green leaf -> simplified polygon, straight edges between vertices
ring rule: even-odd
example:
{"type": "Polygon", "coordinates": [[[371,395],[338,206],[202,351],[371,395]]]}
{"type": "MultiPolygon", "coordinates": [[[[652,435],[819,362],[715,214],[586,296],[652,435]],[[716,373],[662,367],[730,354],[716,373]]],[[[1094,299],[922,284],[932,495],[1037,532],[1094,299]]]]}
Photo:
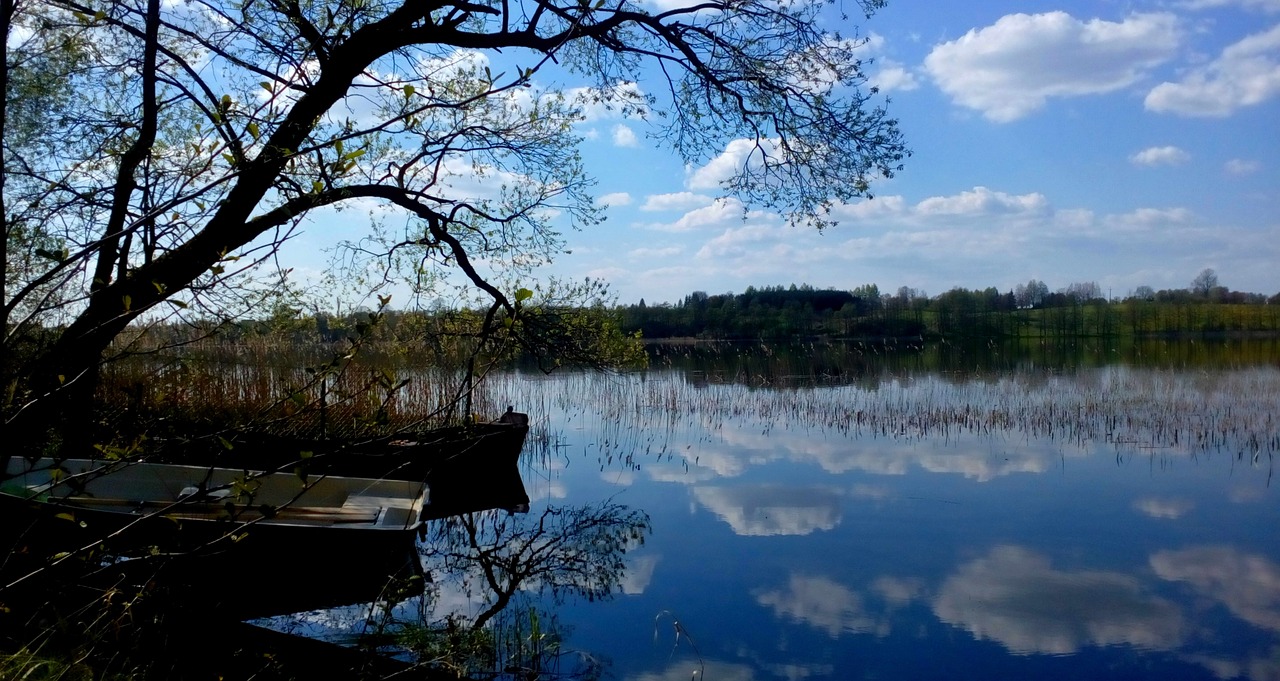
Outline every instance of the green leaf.
{"type": "Polygon", "coordinates": [[[131,309],[131,305],[132,301],[131,296],[125,294],[122,298],[123,307],[125,311],[129,311],[131,309]]]}
{"type": "Polygon", "coordinates": [[[264,89],[269,93],[274,94],[274,87],[272,83],[267,81],[260,82],[260,86],[264,89]]]}
{"type": "Polygon", "coordinates": [[[251,122],[247,125],[247,129],[249,133],[255,140],[259,138],[260,134],[259,127],[256,122],[251,122]]]}
{"type": "Polygon", "coordinates": [[[37,247],[35,250],[36,255],[61,263],[66,258],[63,254],[55,252],[42,248],[37,247]]]}
{"type": "Polygon", "coordinates": [[[515,295],[515,299],[517,303],[522,302],[529,299],[533,296],[533,291],[527,288],[521,288],[516,291],[515,295]]]}
{"type": "Polygon", "coordinates": [[[366,153],[366,149],[358,149],[358,150],[345,154],[342,158],[342,160],[347,161],[357,158],[364,155],[366,153]]]}
{"type": "Polygon", "coordinates": [[[415,87],[411,84],[405,84],[403,87],[403,92],[406,99],[410,97],[415,93],[415,87]]]}
{"type": "Polygon", "coordinates": [[[325,186],[323,182],[319,180],[314,180],[312,186],[313,193],[320,193],[324,190],[325,186]]]}

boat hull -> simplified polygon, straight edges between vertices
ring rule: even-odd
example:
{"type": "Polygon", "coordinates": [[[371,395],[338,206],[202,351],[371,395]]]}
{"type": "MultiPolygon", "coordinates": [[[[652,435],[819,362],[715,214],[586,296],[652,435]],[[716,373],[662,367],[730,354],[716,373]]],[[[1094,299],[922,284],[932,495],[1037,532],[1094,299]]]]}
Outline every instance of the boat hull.
{"type": "Polygon", "coordinates": [[[60,469],[70,474],[60,481],[50,480],[50,467],[9,475],[0,494],[5,520],[3,537],[10,556],[3,573],[6,583],[30,575],[98,584],[127,584],[163,589],[167,598],[177,598],[222,617],[245,619],[375,600],[388,596],[387,588],[419,590],[423,580],[414,542],[425,503],[425,486],[406,482],[344,479],[312,480],[307,487],[291,474],[265,475],[256,495],[210,499],[207,495],[254,478],[241,472],[135,463],[112,471],[99,462],[62,462],[60,469]],[[185,493],[195,479],[203,484],[204,497],[185,493]],[[122,490],[135,490],[133,497],[118,494],[122,490]],[[150,489],[137,483],[150,477],[150,489]]]}

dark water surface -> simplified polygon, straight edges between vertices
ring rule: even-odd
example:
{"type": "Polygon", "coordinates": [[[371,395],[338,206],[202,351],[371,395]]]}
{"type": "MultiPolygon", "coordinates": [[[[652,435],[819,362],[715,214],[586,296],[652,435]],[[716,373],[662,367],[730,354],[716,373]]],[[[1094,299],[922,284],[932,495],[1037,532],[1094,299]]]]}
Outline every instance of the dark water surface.
{"type": "MultiPolygon", "coordinates": [[[[649,516],[643,543],[607,548],[625,567],[611,597],[586,599],[553,584],[552,570],[520,583],[506,623],[524,637],[534,624],[562,638],[557,670],[568,673],[599,660],[607,677],[623,679],[1030,678],[1043,679],[1280,679],[1280,496],[1272,482],[1280,441],[1280,361],[1273,344],[1235,352],[1178,347],[1164,363],[1150,356],[1053,362],[1035,356],[950,364],[900,355],[881,363],[821,358],[819,371],[792,353],[775,362],[734,351],[714,361],[680,350],[643,375],[505,374],[489,387],[530,413],[546,437],[527,445],[525,479],[533,504],[512,555],[535,555],[551,541],[533,532],[548,509],[632,509],[649,516]]],[[[428,619],[451,611],[472,619],[496,600],[481,574],[449,580],[438,567],[428,619]]],[[[568,579],[608,581],[608,569],[568,579]]]]}

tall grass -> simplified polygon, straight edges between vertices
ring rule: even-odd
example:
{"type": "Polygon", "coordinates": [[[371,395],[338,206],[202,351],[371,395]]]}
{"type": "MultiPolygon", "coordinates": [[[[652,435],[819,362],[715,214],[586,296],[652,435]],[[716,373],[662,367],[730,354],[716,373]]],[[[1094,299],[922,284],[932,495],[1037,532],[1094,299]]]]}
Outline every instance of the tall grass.
{"type": "MultiPolygon", "coordinates": [[[[308,363],[274,355],[251,355],[232,357],[199,355],[168,359],[140,358],[107,366],[99,391],[99,401],[109,427],[119,438],[142,432],[173,436],[232,428],[306,437],[354,437],[379,435],[467,420],[471,415],[464,414],[465,372],[451,369],[398,367],[390,362],[352,361],[308,363]]],[[[476,418],[486,419],[498,417],[506,405],[485,400],[486,391],[473,391],[471,406],[476,418]]]]}

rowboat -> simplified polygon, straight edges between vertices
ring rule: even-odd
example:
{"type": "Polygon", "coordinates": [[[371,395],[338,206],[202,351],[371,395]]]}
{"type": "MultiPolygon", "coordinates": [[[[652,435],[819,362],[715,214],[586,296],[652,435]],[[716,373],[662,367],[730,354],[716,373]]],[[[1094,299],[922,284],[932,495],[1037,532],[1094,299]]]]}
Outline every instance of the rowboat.
{"type": "Polygon", "coordinates": [[[76,459],[31,461],[13,456],[0,483],[0,502],[5,518],[5,540],[12,556],[26,556],[25,569],[59,568],[71,558],[102,580],[122,579],[134,584],[153,583],[163,573],[165,582],[213,613],[243,619],[377,599],[392,577],[422,576],[414,542],[428,504],[429,489],[424,482],[319,475],[311,476],[165,464],[76,459]]]}
{"type": "Polygon", "coordinates": [[[271,473],[144,462],[77,459],[61,460],[44,459],[33,462],[14,457],[9,463],[0,493],[23,500],[45,504],[72,515],[129,522],[152,517],[222,529],[220,525],[250,523],[267,528],[287,528],[296,532],[323,529],[365,530],[389,535],[411,533],[419,525],[428,490],[424,482],[332,476],[307,477],[281,472],[271,473]]]}
{"type": "Polygon", "coordinates": [[[495,422],[446,427],[385,437],[361,439],[311,439],[250,432],[226,433],[206,447],[178,446],[163,449],[149,459],[171,463],[216,466],[222,468],[315,473],[370,478],[406,480],[415,482],[456,481],[475,475],[482,479],[495,470],[514,467],[522,450],[528,431],[528,416],[508,408],[508,412],[495,422]]]}

